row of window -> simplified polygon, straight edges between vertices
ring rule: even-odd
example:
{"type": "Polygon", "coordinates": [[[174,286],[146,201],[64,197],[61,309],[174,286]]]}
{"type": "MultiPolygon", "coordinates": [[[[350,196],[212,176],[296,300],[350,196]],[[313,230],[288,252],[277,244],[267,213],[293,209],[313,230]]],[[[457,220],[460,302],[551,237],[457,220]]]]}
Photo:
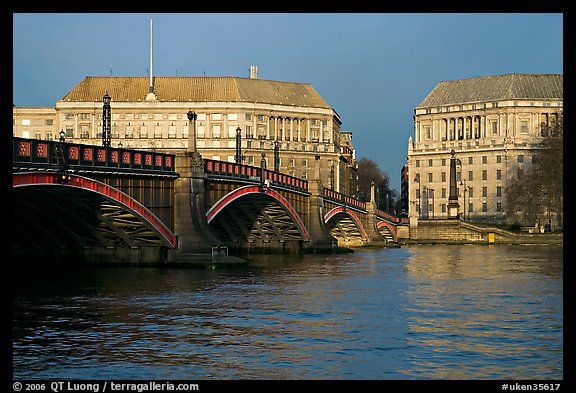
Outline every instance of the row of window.
{"type": "MultiPolygon", "coordinates": [[[[416,212],[420,214],[425,213],[429,216],[432,216],[434,213],[434,207],[431,203],[427,207],[423,205],[422,210],[418,204],[416,207],[416,212]]],[[[476,212],[475,210],[474,203],[471,202],[466,205],[466,214],[469,219],[469,214],[476,212]]],[[[503,206],[501,202],[496,202],[494,207],[496,212],[503,212],[503,206]]],[[[481,202],[481,212],[486,213],[488,212],[488,202],[481,202]]],[[[443,203],[440,205],[442,213],[448,213],[447,204],[443,203]]]]}
{"type": "MultiPolygon", "coordinates": [[[[416,189],[416,198],[420,199],[421,197],[425,197],[429,200],[433,200],[435,196],[435,189],[425,188],[421,193],[421,189],[416,189]]],[[[458,188],[458,196],[461,197],[471,198],[475,197],[474,188],[469,186],[463,188],[458,188]]],[[[481,197],[488,197],[488,187],[484,186],[481,189],[481,197]]],[[[448,198],[447,188],[441,188],[440,198],[448,198]]],[[[496,197],[502,197],[503,195],[501,186],[496,186],[496,197]]]]}
{"type": "MultiPolygon", "coordinates": [[[[468,165],[475,165],[475,158],[478,158],[473,156],[469,156],[467,160],[468,165]]],[[[415,167],[421,167],[426,160],[415,159],[415,167]]],[[[525,157],[523,154],[519,154],[516,159],[519,164],[525,161],[525,157]]],[[[488,164],[488,158],[490,157],[485,155],[480,157],[481,161],[481,164],[488,164]]],[[[449,159],[443,158],[439,160],[441,161],[441,166],[445,166],[448,165],[449,159]]],[[[502,155],[495,155],[496,163],[502,163],[502,155]]],[[[434,163],[435,159],[428,159],[427,161],[428,167],[432,167],[434,163]]],[[[532,160],[534,161],[534,156],[532,156],[532,160]]]]}
{"type": "MultiPolygon", "coordinates": [[[[163,113],[159,114],[147,113],[141,113],[137,114],[133,113],[112,113],[112,120],[187,120],[187,113],[163,113]]],[[[234,113],[228,114],[212,113],[208,114],[200,113],[197,116],[197,120],[201,121],[209,119],[215,121],[223,121],[225,118],[230,121],[239,121],[242,117],[247,121],[252,121],[254,118],[253,114],[247,113],[243,115],[234,113]]],[[[275,117],[280,118],[291,119],[294,117],[284,116],[255,115],[256,122],[265,122],[275,117]]],[[[321,122],[324,127],[328,125],[328,119],[309,118],[311,125],[319,126],[321,122]]],[[[80,113],[77,117],[81,120],[90,120],[92,115],[89,113],[80,113]]],[[[67,113],[63,115],[65,120],[75,120],[75,113],[67,113]]],[[[98,120],[102,119],[102,113],[97,113],[96,115],[98,120]]],[[[21,124],[24,125],[31,125],[29,124],[21,124]]],[[[295,117],[299,119],[301,117],[295,117]]]]}
{"type": "MultiPolygon", "coordinates": [[[[488,170],[482,170],[481,175],[481,180],[485,181],[488,180],[488,170]]],[[[502,180],[502,169],[496,169],[496,180],[502,180]]],[[[524,168],[517,168],[517,178],[521,178],[524,174],[524,168]]],[[[472,182],[474,179],[474,171],[468,171],[468,175],[467,180],[472,182]]],[[[462,173],[457,171],[456,176],[456,181],[458,182],[462,181],[462,173]]],[[[428,173],[428,182],[430,183],[434,181],[433,173],[428,173]]],[[[446,172],[441,172],[441,182],[446,182],[446,172]]],[[[421,178],[419,172],[416,176],[415,181],[419,183],[421,178]]]]}

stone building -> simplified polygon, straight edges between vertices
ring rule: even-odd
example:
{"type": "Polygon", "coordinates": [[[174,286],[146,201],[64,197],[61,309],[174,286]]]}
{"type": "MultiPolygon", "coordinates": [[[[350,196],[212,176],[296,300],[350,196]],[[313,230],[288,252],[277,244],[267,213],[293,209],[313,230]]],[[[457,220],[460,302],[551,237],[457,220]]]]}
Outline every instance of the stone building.
{"type": "Polygon", "coordinates": [[[555,123],[563,107],[563,76],[558,74],[508,74],[440,82],[414,110],[414,136],[409,138],[408,146],[407,167],[403,172],[409,174],[403,181],[403,188],[407,189],[409,216],[413,223],[418,219],[449,218],[448,206],[449,188],[449,166],[452,149],[458,161],[457,177],[459,212],[461,218],[467,221],[495,223],[507,223],[505,191],[508,180],[517,177],[528,168],[537,152],[540,142],[550,126],[555,123]]]}
{"type": "Polygon", "coordinates": [[[103,95],[111,96],[111,146],[121,145],[126,148],[151,149],[166,152],[173,152],[186,149],[188,142],[188,111],[194,111],[197,116],[196,122],[197,148],[204,158],[234,162],[236,157],[238,131],[242,163],[259,167],[264,153],[267,169],[274,169],[275,145],[279,156],[279,171],[308,180],[314,176],[315,159],[320,158],[322,185],[343,193],[351,187],[345,184],[350,168],[354,163],[350,156],[351,142],[346,142],[347,149],[341,150],[340,117],[310,84],[258,79],[256,70],[251,66],[250,77],[130,77],[86,77],[57,103],[55,108],[39,108],[35,114],[30,109],[13,107],[13,135],[44,139],[58,139],[60,131],[64,132],[67,141],[90,144],[102,144],[103,95]],[[38,121],[52,122],[50,128],[33,125],[33,114],[38,121]]]}

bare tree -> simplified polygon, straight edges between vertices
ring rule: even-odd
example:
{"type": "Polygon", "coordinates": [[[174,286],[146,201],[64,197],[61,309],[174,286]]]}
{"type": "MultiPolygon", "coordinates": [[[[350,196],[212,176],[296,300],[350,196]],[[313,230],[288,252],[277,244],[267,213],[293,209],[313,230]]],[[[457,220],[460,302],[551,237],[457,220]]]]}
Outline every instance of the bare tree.
{"type": "Polygon", "coordinates": [[[508,213],[513,216],[516,223],[524,225],[533,225],[544,220],[550,230],[553,217],[557,226],[562,226],[563,208],[563,116],[561,112],[557,120],[548,127],[542,126],[541,133],[543,138],[537,153],[533,158],[532,165],[516,179],[509,181],[506,190],[506,204],[508,213]]]}
{"type": "Polygon", "coordinates": [[[358,196],[361,201],[370,201],[370,193],[371,183],[374,182],[375,188],[375,197],[377,206],[380,210],[395,214],[399,198],[399,193],[395,190],[391,190],[389,184],[389,178],[386,172],[384,172],[374,160],[363,157],[358,160],[358,196]]]}

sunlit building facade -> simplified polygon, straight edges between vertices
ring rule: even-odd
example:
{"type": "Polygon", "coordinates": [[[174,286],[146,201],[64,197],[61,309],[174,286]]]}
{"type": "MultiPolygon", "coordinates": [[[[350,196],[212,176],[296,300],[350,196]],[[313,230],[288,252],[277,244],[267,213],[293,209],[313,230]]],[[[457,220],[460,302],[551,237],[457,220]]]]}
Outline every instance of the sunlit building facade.
{"type": "Polygon", "coordinates": [[[409,174],[409,179],[402,181],[407,190],[407,202],[410,218],[419,219],[448,218],[449,174],[451,150],[458,160],[457,179],[459,210],[460,217],[467,221],[495,223],[508,223],[505,202],[505,189],[508,181],[521,175],[531,164],[538,151],[539,145],[551,126],[555,124],[563,108],[563,76],[558,74],[508,74],[504,75],[440,82],[414,110],[414,136],[409,138],[407,167],[402,174],[409,174]]]}

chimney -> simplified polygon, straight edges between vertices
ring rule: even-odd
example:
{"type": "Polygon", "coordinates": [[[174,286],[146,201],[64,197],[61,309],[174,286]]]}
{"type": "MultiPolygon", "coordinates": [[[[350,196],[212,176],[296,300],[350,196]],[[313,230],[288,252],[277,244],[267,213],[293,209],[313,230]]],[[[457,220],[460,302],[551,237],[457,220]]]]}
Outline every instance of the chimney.
{"type": "Polygon", "coordinates": [[[251,65],[249,71],[250,72],[249,77],[252,79],[258,79],[258,67],[254,65],[251,65]]]}

